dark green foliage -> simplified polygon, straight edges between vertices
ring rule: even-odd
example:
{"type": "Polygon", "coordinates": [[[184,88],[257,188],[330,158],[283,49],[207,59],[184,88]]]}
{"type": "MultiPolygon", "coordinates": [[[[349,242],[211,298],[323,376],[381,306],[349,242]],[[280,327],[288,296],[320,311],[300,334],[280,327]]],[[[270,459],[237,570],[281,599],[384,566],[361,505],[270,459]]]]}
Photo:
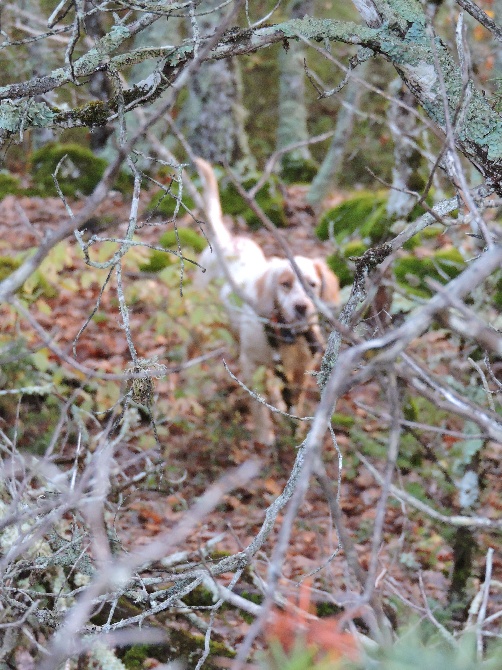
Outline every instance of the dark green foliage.
{"type": "Polygon", "coordinates": [[[394,266],[394,270],[397,281],[411,293],[421,297],[428,298],[434,293],[427,285],[426,280],[428,278],[443,284],[457,276],[462,270],[464,266],[464,261],[460,253],[457,249],[452,248],[438,251],[428,258],[416,258],[415,256],[409,255],[397,260],[394,266]]]}
{"type": "MultiPolygon", "coordinates": [[[[78,144],[66,144],[50,143],[33,153],[31,159],[33,183],[37,194],[43,196],[57,196],[57,190],[54,182],[53,175],[58,164],[65,155],[66,157],[61,164],[57,176],[59,185],[64,195],[69,196],[75,196],[79,194],[89,195],[100,181],[107,165],[107,161],[102,158],[95,156],[91,150],[78,144]]],[[[123,192],[131,190],[131,178],[123,172],[121,172],[114,187],[123,192]]]]}
{"type": "MultiPolygon", "coordinates": [[[[279,189],[279,182],[276,177],[270,177],[266,184],[259,191],[256,196],[256,200],[259,206],[277,227],[284,227],[287,223],[284,207],[284,202],[279,189]]],[[[221,198],[222,208],[225,213],[231,216],[241,216],[252,230],[261,227],[261,222],[254,212],[250,209],[237,190],[233,183],[229,183],[221,187],[221,198]]],[[[259,175],[255,178],[249,178],[242,183],[243,188],[248,191],[258,182],[259,175]]]]}
{"type": "Polygon", "coordinates": [[[281,176],[284,182],[289,184],[294,183],[310,183],[316,175],[318,171],[318,166],[316,162],[311,159],[301,158],[295,158],[287,155],[282,159],[281,176]]]}
{"type": "Polygon", "coordinates": [[[5,172],[0,172],[0,201],[7,195],[11,194],[15,195],[20,193],[21,189],[20,182],[18,178],[9,173],[5,172]]]}
{"type": "MultiPolygon", "coordinates": [[[[191,249],[198,254],[207,246],[207,242],[203,236],[188,228],[177,228],[178,237],[182,249],[187,248],[191,249]]],[[[140,265],[140,270],[147,272],[159,272],[171,264],[176,261],[176,256],[153,249],[148,262],[140,265]]],[[[178,243],[175,230],[171,230],[164,233],[159,240],[160,245],[167,249],[178,249],[178,243]]]]}

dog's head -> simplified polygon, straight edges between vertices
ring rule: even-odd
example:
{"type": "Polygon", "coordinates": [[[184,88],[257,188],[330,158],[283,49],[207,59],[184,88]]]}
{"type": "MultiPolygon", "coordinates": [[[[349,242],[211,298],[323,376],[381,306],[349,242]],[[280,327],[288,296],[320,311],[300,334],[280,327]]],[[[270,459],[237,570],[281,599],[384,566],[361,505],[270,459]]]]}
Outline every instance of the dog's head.
{"type": "MultiPolygon", "coordinates": [[[[317,319],[317,311],[314,303],[305,290],[290,263],[287,259],[273,258],[270,262],[267,271],[259,280],[257,286],[258,305],[261,315],[270,318],[274,316],[283,324],[292,324],[294,332],[305,332],[317,319]]],[[[295,256],[295,261],[303,277],[305,284],[310,287],[312,293],[330,305],[338,305],[340,300],[338,279],[331,271],[323,260],[317,259],[310,259],[303,256],[295,256]]]]}

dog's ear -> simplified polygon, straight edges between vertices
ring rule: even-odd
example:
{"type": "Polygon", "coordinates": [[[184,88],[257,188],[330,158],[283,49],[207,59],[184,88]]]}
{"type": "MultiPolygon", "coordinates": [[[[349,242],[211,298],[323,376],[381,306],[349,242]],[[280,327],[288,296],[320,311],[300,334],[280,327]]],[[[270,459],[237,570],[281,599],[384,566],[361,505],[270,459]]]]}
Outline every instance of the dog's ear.
{"type": "Polygon", "coordinates": [[[273,285],[276,273],[275,268],[269,266],[266,270],[255,282],[255,290],[256,308],[259,315],[266,318],[270,318],[273,314],[274,310],[275,291],[273,285]]]}
{"type": "Polygon", "coordinates": [[[320,259],[315,259],[314,264],[317,273],[321,280],[321,290],[320,295],[321,299],[328,303],[336,305],[340,304],[340,291],[338,278],[330,269],[324,261],[320,259]]]}

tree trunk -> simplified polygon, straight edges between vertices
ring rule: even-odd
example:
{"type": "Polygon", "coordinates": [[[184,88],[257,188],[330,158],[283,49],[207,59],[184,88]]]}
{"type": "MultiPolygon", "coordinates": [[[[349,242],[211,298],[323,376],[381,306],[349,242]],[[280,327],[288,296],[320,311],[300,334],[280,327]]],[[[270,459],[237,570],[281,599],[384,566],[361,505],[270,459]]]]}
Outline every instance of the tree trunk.
{"type": "MultiPolygon", "coordinates": [[[[195,154],[203,157],[213,163],[227,162],[231,164],[242,162],[250,168],[252,161],[244,124],[246,113],[242,104],[242,89],[239,65],[235,59],[223,59],[203,63],[197,73],[190,80],[188,86],[189,96],[180,116],[180,122],[184,125],[186,136],[195,154]]],[[[221,22],[222,14],[217,9],[200,18],[199,28],[202,35],[211,35],[221,22]]],[[[207,5],[212,8],[220,6],[218,0],[211,0],[207,5]]]]}
{"type": "Polygon", "coordinates": [[[416,139],[416,135],[419,131],[416,117],[412,111],[416,106],[416,99],[399,78],[391,83],[389,92],[392,97],[387,116],[388,124],[394,143],[394,166],[392,172],[392,185],[387,206],[387,212],[390,217],[406,218],[413,208],[416,201],[415,197],[406,191],[421,189],[417,176],[417,170],[420,164],[421,158],[420,152],[415,148],[410,140],[416,139]]]}
{"type": "MultiPolygon", "coordinates": [[[[361,84],[351,78],[347,85],[344,99],[339,109],[334,133],[331,144],[318,173],[312,183],[307,196],[307,201],[312,205],[318,205],[337,184],[337,179],[342,167],[347,144],[352,134],[355,113],[357,109],[362,90],[361,84]]],[[[358,78],[364,78],[367,69],[367,63],[363,63],[357,70],[358,78]]]]}

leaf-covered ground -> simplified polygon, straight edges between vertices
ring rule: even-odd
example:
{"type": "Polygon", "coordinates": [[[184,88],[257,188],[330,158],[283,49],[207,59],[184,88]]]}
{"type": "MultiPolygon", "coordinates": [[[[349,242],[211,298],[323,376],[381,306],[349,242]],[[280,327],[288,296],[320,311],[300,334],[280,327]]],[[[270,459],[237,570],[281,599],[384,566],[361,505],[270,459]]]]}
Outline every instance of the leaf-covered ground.
{"type": "MultiPolygon", "coordinates": [[[[280,494],[294,460],[296,441],[287,419],[278,419],[279,444],[274,450],[254,442],[246,396],[224,370],[222,357],[237,375],[236,349],[220,306],[190,289],[190,268],[182,297],[179,291],[179,267],[173,264],[157,276],[140,272],[139,267],[149,256],[148,250],[131,249],[123,265],[132,334],[139,356],[157,359],[175,371],[155,382],[155,416],[161,447],[155,442],[148,420],[145,416],[118,453],[110,518],[114,523],[124,550],[134,548],[177,523],[194,500],[227,469],[255,456],[262,461],[262,474],[247,486],[228,495],[185,546],[195,560],[205,543],[221,533],[217,552],[237,552],[251,542],[263,522],[265,508],[280,494]],[[215,355],[194,366],[176,371],[187,361],[214,350],[215,355]]],[[[378,588],[387,594],[390,612],[399,621],[404,612],[424,613],[424,601],[419,584],[420,571],[426,595],[437,604],[438,618],[447,604],[453,557],[454,533],[392,498],[386,514],[384,540],[379,556],[378,588]]],[[[82,385],[78,403],[88,413],[112,408],[126,391],[117,381],[91,379],[45,347],[40,335],[10,307],[2,307],[2,341],[16,337],[37,350],[28,371],[20,364],[4,369],[2,381],[7,388],[36,382],[48,373],[57,389],[52,401],[26,396],[19,411],[19,443],[40,451],[49,440],[58,409],[73,390],[82,385]]],[[[338,404],[335,428],[344,463],[341,475],[341,504],[363,568],[368,564],[372,526],[381,489],[355,453],[359,449],[379,468],[384,464],[386,421],[379,414],[384,405],[379,386],[373,382],[354,390],[338,404]]],[[[19,296],[55,344],[71,358],[75,338],[95,308],[107,272],[86,267],[74,240],[69,240],[50,253],[36,277],[29,281],[19,296]]],[[[315,600],[342,606],[347,599],[347,572],[343,555],[328,560],[339,544],[321,487],[313,480],[293,532],[281,582],[283,596],[296,599],[298,582],[322,566],[312,577],[315,600]]],[[[106,373],[122,373],[130,363],[113,276],[90,322],[75,343],[79,365],[106,373]]],[[[0,257],[21,257],[38,243],[46,230],[66,221],[66,210],[60,200],[7,196],[0,204],[0,257]]],[[[420,440],[406,434],[397,484],[440,509],[459,513],[454,488],[443,479],[426,441],[437,443],[425,432],[420,440]]],[[[316,241],[312,232],[315,217],[303,204],[301,187],[289,191],[290,216],[286,239],[296,253],[326,256],[331,244],[316,241]]],[[[494,519],[502,516],[500,445],[490,444],[485,451],[486,469],[479,513],[494,519]]],[[[422,359],[456,357],[455,345],[439,329],[421,340],[416,352],[422,359]]],[[[114,222],[106,236],[123,236],[128,216],[127,203],[118,195],[112,195],[97,214],[114,222]]],[[[216,632],[233,645],[243,639],[249,624],[234,610],[227,609],[216,625],[216,632]]],[[[496,541],[494,535],[475,533],[478,546],[469,592],[473,597],[482,581],[486,549],[496,541]]],[[[338,479],[338,455],[328,435],[325,444],[325,462],[334,487],[338,479]]],[[[464,424],[434,414],[431,407],[424,407],[421,420],[461,431],[464,424]]],[[[255,561],[256,573],[264,577],[275,533],[255,561]]],[[[266,231],[253,233],[267,254],[282,253],[266,231]]],[[[17,402],[4,400],[2,428],[15,424],[17,402]]],[[[75,445],[70,435],[57,459],[62,466],[72,462],[75,445]]],[[[166,227],[149,226],[141,231],[142,239],[154,244],[166,227]]],[[[257,580],[248,574],[237,591],[257,592],[257,580]]],[[[93,258],[103,260],[116,248],[111,242],[100,245],[93,258]]],[[[459,437],[442,436],[441,454],[454,449],[459,437]]],[[[502,558],[497,551],[494,560],[494,578],[502,581],[502,558]]],[[[489,604],[494,612],[500,596],[495,592],[489,604]]],[[[311,398],[313,404],[317,394],[312,381],[311,398]]],[[[97,419],[105,423],[106,413],[97,419]]]]}

